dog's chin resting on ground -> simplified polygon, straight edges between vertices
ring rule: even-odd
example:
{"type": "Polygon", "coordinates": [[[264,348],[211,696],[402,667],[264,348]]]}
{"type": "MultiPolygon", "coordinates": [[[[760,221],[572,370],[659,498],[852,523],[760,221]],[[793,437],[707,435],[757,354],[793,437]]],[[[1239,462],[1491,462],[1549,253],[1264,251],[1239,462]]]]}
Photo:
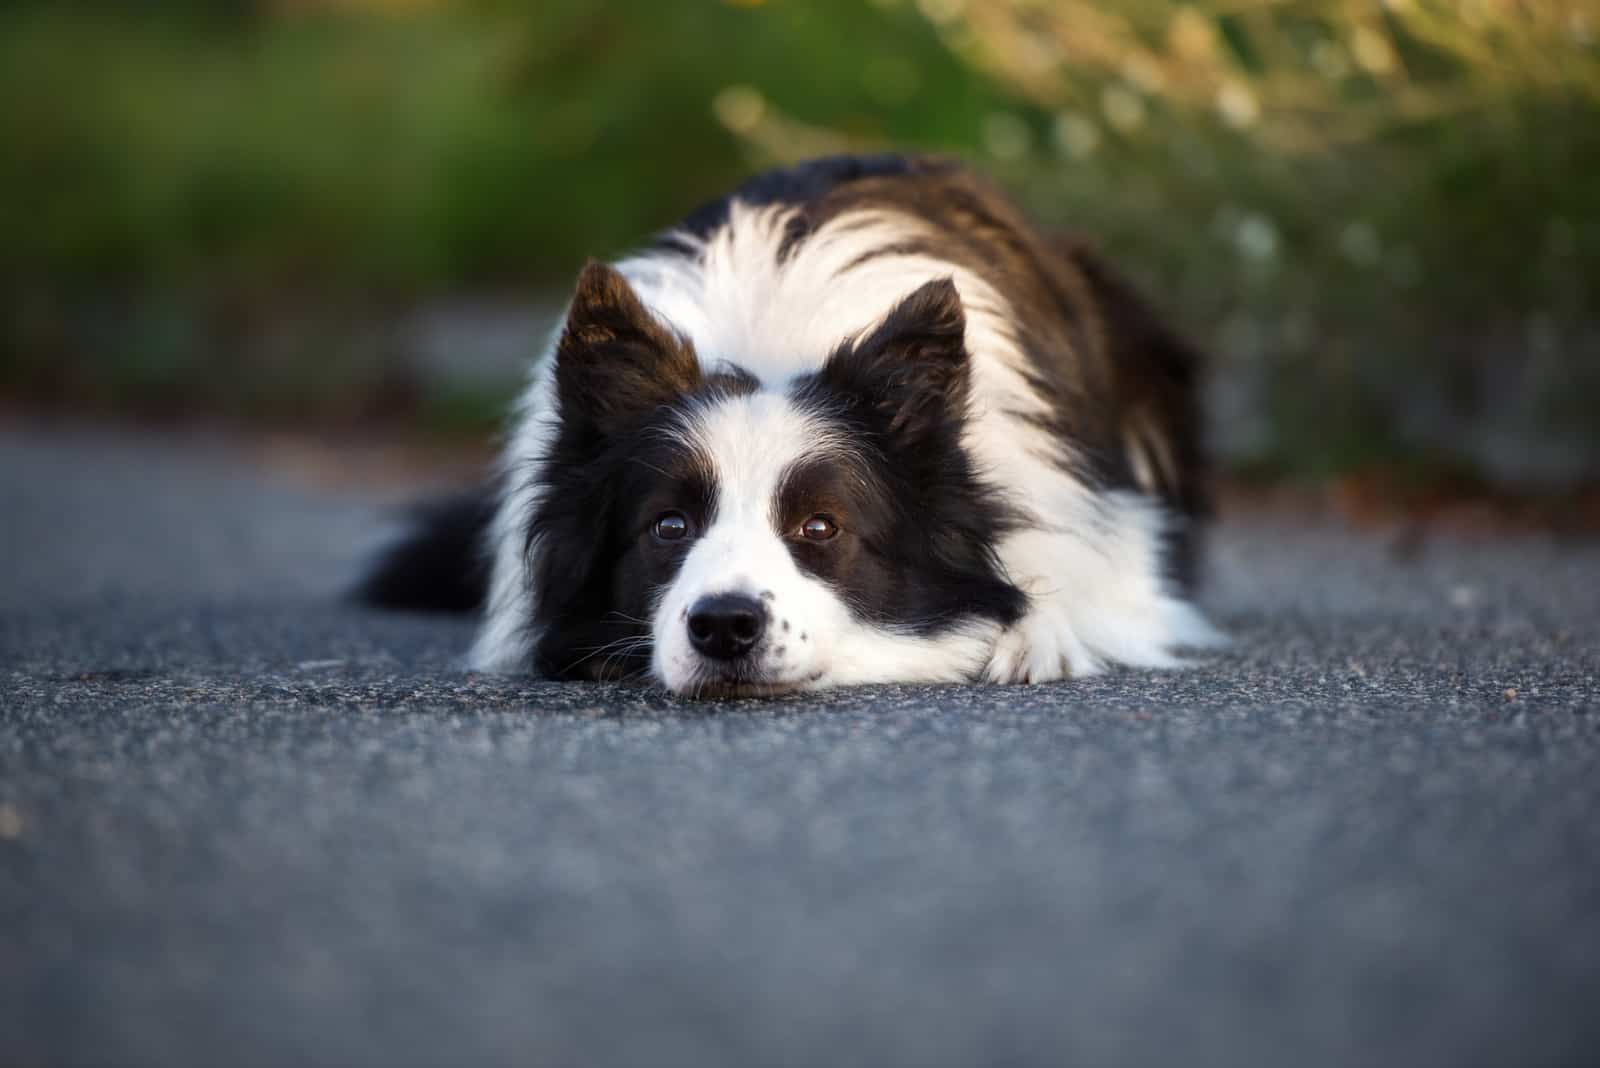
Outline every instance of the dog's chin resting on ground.
{"type": "Polygon", "coordinates": [[[697,211],[633,257],[583,269],[564,320],[521,397],[496,475],[480,492],[428,509],[375,563],[358,593],[379,606],[481,611],[482,623],[468,662],[476,670],[566,678],[650,680],[690,696],[759,695],[864,683],[973,681],[1041,683],[1115,666],[1173,667],[1184,650],[1220,640],[1191,600],[1205,499],[1197,391],[1198,359],[1105,264],[1071,241],[1042,236],[992,187],[955,163],[918,157],[828,158],[761,176],[697,211]]]}

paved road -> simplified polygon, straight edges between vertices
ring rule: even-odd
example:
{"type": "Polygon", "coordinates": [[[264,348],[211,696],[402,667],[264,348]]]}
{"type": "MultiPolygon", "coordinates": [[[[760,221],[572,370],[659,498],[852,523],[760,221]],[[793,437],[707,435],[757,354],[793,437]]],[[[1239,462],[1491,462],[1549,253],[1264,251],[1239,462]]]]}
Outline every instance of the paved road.
{"type": "Polygon", "coordinates": [[[1129,674],[1032,689],[887,688],[777,701],[688,706],[643,689],[495,681],[456,669],[469,629],[458,622],[364,614],[327,596],[379,515],[369,495],[315,493],[260,472],[218,443],[0,431],[0,1061],[9,1064],[1172,1064],[1594,1064],[1600,1030],[1600,546],[1432,541],[1402,551],[1334,529],[1253,519],[1223,529],[1211,605],[1239,639],[1233,650],[1185,674],[1129,674]]]}

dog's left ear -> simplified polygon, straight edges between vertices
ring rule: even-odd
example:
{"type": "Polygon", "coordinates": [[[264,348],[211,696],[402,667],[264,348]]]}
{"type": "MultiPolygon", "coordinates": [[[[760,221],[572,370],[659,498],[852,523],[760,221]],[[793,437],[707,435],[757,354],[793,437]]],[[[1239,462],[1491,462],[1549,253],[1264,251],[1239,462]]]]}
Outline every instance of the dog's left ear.
{"type": "Polygon", "coordinates": [[[872,332],[844,344],[832,354],[818,375],[817,385],[846,397],[890,439],[913,442],[965,415],[969,389],[969,362],[965,342],[965,314],[954,280],[946,278],[928,282],[903,299],[872,332]]]}
{"type": "Polygon", "coordinates": [[[557,349],[555,377],[560,414],[565,423],[579,423],[602,434],[608,434],[642,421],[651,411],[700,386],[703,377],[691,343],[671,330],[646,307],[625,278],[612,267],[592,260],[581,272],[557,349]]]}

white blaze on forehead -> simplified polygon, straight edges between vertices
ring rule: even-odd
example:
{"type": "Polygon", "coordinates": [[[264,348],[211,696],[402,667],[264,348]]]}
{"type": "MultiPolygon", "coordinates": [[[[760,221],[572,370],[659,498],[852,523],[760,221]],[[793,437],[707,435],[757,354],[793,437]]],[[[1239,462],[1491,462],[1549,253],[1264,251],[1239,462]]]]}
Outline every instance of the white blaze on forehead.
{"type": "Polygon", "coordinates": [[[764,392],[726,398],[687,417],[685,435],[710,462],[715,478],[717,506],[712,528],[727,525],[770,527],[772,510],[786,474],[802,461],[848,456],[838,431],[816,416],[797,408],[787,397],[764,392]]]}

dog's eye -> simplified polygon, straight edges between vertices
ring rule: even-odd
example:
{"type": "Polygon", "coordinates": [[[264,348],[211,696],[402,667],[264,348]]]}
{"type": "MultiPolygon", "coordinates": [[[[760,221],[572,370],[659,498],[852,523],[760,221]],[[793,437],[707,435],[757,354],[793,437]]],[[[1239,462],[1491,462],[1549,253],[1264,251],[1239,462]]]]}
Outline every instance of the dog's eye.
{"type": "Polygon", "coordinates": [[[664,541],[673,541],[680,540],[688,536],[690,532],[690,525],[686,516],[679,512],[672,511],[664,513],[655,519],[651,529],[654,536],[658,539],[664,541]]]}
{"type": "Polygon", "coordinates": [[[838,533],[838,527],[832,520],[822,515],[813,515],[801,524],[800,533],[806,540],[823,541],[831,539],[838,533]]]}

